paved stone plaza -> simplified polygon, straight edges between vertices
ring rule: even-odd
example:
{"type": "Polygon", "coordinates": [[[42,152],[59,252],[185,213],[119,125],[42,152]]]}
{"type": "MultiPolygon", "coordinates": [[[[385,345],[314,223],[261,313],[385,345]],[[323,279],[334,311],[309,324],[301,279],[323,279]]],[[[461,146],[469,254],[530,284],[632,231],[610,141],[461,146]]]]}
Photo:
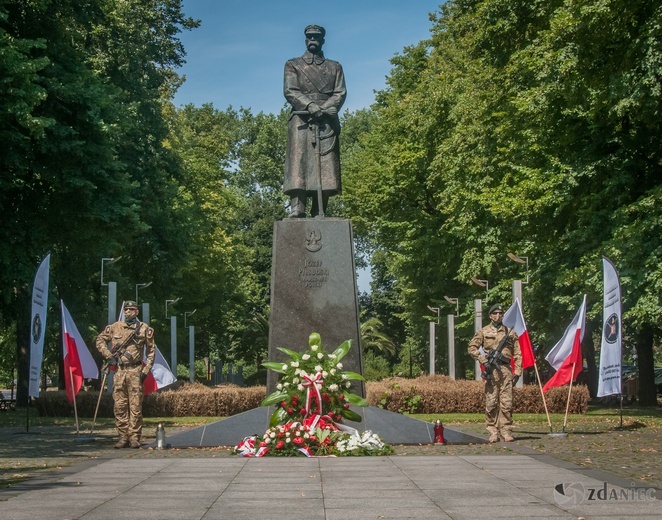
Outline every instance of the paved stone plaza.
{"type": "Polygon", "coordinates": [[[413,456],[327,458],[170,458],[131,458],[123,451],[67,468],[51,476],[29,481],[0,492],[0,517],[15,520],[87,520],[156,519],[160,520],[243,519],[296,517],[314,520],[420,519],[546,518],[589,519],[660,518],[659,502],[641,492],[635,500],[599,500],[603,489],[613,496],[623,495],[620,488],[578,470],[576,466],[550,458],[525,455],[413,456]],[[561,495],[554,489],[562,483],[568,491],[561,495]]]}

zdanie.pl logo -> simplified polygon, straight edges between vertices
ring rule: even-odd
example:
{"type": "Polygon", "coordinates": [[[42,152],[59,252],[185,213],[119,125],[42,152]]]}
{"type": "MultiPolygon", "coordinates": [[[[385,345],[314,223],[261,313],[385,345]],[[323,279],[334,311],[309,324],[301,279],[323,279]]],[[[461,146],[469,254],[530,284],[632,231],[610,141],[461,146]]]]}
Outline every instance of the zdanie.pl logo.
{"type": "Polygon", "coordinates": [[[604,482],[602,488],[595,488],[587,487],[581,482],[565,483],[556,485],[554,491],[554,497],[557,503],[561,506],[569,508],[576,507],[584,502],[611,501],[651,501],[656,500],[656,488],[637,488],[633,487],[629,489],[610,487],[604,482]]]}

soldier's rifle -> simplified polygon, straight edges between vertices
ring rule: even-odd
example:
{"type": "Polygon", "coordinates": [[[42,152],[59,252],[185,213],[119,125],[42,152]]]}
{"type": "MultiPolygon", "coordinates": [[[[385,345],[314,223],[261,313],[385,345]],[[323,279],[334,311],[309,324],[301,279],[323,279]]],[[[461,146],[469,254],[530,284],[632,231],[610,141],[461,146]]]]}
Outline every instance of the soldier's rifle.
{"type": "Polygon", "coordinates": [[[493,380],[492,370],[502,363],[510,360],[501,354],[502,351],[507,341],[510,331],[504,324],[505,334],[499,343],[496,349],[491,350],[487,355],[487,360],[483,366],[485,370],[482,374],[481,377],[487,381],[493,380]]]}

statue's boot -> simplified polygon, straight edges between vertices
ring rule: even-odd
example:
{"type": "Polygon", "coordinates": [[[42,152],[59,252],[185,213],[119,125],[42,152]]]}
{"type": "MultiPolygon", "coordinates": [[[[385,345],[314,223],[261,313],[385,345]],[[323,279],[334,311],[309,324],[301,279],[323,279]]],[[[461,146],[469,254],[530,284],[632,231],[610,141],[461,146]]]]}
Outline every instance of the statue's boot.
{"type": "Polygon", "coordinates": [[[290,213],[288,214],[288,218],[305,218],[305,207],[306,197],[291,197],[290,202],[290,213]]]}

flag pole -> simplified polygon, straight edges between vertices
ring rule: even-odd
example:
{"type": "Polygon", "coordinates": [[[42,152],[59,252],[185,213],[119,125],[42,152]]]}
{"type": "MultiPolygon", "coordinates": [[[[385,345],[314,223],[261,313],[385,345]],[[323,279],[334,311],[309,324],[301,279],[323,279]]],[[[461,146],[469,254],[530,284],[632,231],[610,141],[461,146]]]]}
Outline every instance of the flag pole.
{"type": "Polygon", "coordinates": [[[99,394],[94,414],[93,421],[90,432],[90,436],[92,435],[94,430],[98,411],[100,405],[100,401],[104,390],[104,388],[108,374],[108,372],[104,370],[104,374],[99,392],[99,394]]]}
{"type": "Polygon", "coordinates": [[[549,428],[551,434],[553,432],[553,428],[551,422],[547,405],[539,373],[537,366],[537,362],[536,364],[535,361],[533,366],[536,374],[536,378],[538,382],[545,411],[548,422],[549,428]]]}
{"type": "Polygon", "coordinates": [[[79,424],[77,410],[76,399],[76,395],[73,376],[73,371],[71,366],[69,366],[69,371],[71,387],[73,399],[73,403],[75,416],[76,430],[76,435],[80,434],[79,433],[79,424]]]}
{"type": "Polygon", "coordinates": [[[564,420],[562,432],[566,433],[567,418],[568,416],[570,399],[571,395],[572,386],[574,378],[574,374],[576,365],[576,363],[573,363],[568,395],[564,420]]]}

